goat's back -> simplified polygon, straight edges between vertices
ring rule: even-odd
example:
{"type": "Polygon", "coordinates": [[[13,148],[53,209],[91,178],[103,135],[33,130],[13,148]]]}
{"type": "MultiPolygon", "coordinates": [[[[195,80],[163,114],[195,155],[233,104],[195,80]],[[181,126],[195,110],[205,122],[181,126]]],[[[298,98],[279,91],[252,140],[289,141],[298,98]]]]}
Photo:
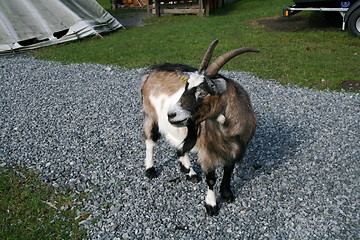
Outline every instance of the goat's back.
{"type": "Polygon", "coordinates": [[[170,96],[186,85],[183,81],[179,80],[178,74],[174,72],[156,71],[154,71],[144,76],[143,83],[141,90],[143,97],[144,98],[152,96],[158,96],[162,94],[164,94],[170,96]]]}
{"type": "Polygon", "coordinates": [[[195,72],[197,69],[187,65],[179,64],[163,63],[165,64],[156,65],[150,69],[150,73],[144,76],[142,88],[142,92],[143,96],[157,95],[162,94],[172,95],[180,89],[185,87],[185,82],[180,80],[177,71],[184,72],[195,72]]]}

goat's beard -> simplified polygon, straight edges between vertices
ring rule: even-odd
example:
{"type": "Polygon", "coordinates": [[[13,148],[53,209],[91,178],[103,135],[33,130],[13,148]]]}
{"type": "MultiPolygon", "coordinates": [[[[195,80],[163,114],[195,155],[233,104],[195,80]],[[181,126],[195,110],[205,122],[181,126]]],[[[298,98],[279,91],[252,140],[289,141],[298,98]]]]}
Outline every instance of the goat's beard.
{"type": "Polygon", "coordinates": [[[178,150],[178,154],[179,156],[183,156],[186,152],[190,152],[191,150],[195,145],[197,140],[198,134],[198,127],[193,121],[189,121],[189,124],[186,126],[188,131],[187,130],[187,135],[184,140],[182,149],[180,149],[178,150]]]}

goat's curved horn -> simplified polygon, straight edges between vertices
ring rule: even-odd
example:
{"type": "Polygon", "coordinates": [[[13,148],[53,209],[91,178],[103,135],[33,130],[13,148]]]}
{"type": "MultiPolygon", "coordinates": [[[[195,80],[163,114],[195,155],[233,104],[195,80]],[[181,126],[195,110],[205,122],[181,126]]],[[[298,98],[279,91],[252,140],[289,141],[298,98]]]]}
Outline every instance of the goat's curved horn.
{"type": "Polygon", "coordinates": [[[211,43],[204,56],[199,69],[200,71],[201,72],[205,70],[208,66],[209,62],[211,59],[213,52],[215,48],[218,43],[219,40],[217,39],[215,40],[211,43]]]}
{"type": "Polygon", "coordinates": [[[259,50],[255,48],[240,48],[231,51],[220,56],[208,67],[207,68],[205,72],[210,77],[214,77],[223,66],[229,61],[233,58],[240,54],[248,52],[259,52],[259,50]]]}

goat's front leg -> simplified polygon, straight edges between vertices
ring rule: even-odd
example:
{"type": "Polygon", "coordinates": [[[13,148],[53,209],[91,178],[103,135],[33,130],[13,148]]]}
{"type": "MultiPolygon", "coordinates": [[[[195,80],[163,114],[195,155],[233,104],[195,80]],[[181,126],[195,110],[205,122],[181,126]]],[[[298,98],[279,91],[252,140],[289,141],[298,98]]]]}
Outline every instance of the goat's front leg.
{"type": "Polygon", "coordinates": [[[159,130],[157,123],[152,120],[149,116],[148,114],[144,114],[144,133],[146,149],[146,153],[145,162],[144,160],[146,170],[144,175],[150,179],[156,178],[157,176],[156,169],[155,171],[154,164],[153,155],[153,151],[155,144],[161,136],[159,130]]]}
{"type": "Polygon", "coordinates": [[[196,183],[200,181],[201,179],[196,173],[191,166],[191,165],[188,154],[195,145],[197,140],[197,126],[192,122],[191,121],[187,127],[187,135],[185,139],[184,138],[183,146],[177,151],[177,155],[179,158],[180,163],[181,171],[186,174],[186,178],[190,181],[196,183]]]}
{"type": "Polygon", "coordinates": [[[150,179],[156,178],[157,176],[156,169],[155,171],[154,164],[153,155],[153,151],[155,144],[155,142],[149,139],[147,139],[146,141],[145,139],[146,148],[145,167],[145,176],[149,178],[150,179]]]}
{"type": "Polygon", "coordinates": [[[182,154],[181,153],[179,150],[177,154],[179,158],[181,172],[182,172],[186,175],[186,179],[191,182],[196,183],[200,181],[201,179],[193,169],[190,162],[189,158],[188,153],[182,154]]]}
{"type": "Polygon", "coordinates": [[[232,175],[234,168],[235,163],[233,162],[231,163],[229,163],[224,166],[224,172],[220,188],[221,197],[223,200],[223,201],[228,203],[233,202],[235,198],[231,190],[230,184],[232,175]]]}
{"type": "Polygon", "coordinates": [[[218,215],[219,211],[218,204],[217,206],[216,199],[216,195],[213,188],[216,182],[216,178],[215,169],[206,173],[206,180],[208,187],[207,193],[205,201],[205,207],[208,215],[212,216],[217,215],[218,215]]]}

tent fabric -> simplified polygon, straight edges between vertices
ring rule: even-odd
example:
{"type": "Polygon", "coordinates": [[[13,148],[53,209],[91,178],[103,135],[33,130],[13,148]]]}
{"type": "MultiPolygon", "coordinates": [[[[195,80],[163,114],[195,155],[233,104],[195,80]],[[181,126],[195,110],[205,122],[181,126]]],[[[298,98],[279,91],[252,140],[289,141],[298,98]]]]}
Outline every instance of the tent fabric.
{"type": "Polygon", "coordinates": [[[66,42],[93,35],[97,35],[116,30],[123,27],[119,22],[104,9],[94,0],[8,0],[4,1],[0,1],[0,54],[4,54],[27,50],[49,45],[66,42]]]}

